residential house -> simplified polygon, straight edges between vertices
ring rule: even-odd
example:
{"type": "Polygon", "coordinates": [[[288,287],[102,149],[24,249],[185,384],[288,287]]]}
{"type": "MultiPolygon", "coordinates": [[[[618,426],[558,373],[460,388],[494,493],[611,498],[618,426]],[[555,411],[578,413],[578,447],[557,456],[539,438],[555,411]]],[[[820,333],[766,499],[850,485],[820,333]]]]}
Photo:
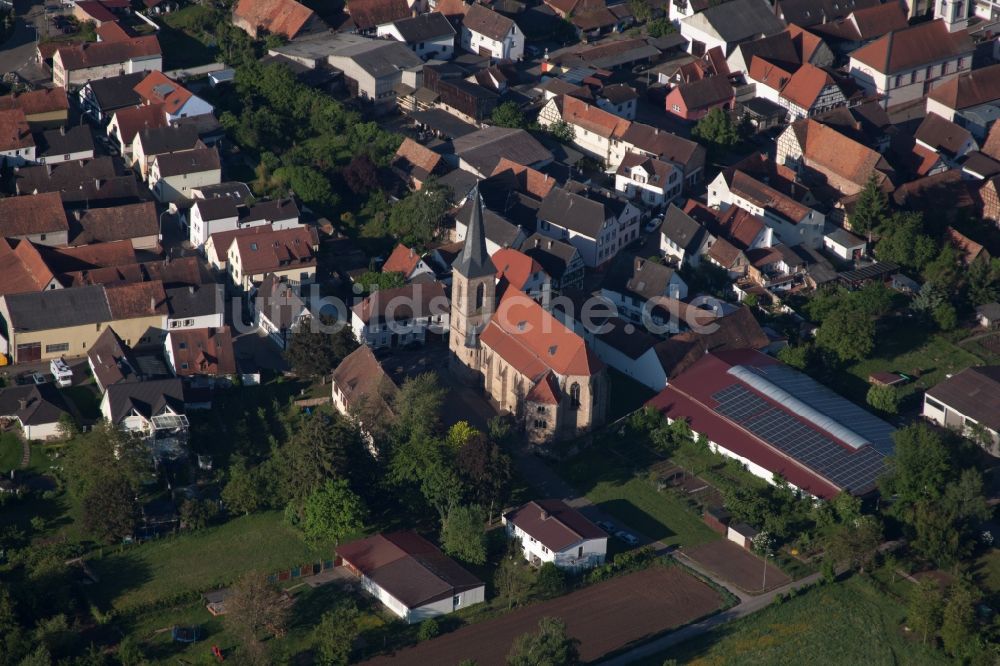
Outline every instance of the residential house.
{"type": "Polygon", "coordinates": [[[64,286],[41,254],[41,246],[36,246],[29,241],[0,238],[0,274],[4,275],[0,288],[0,295],[44,291],[50,289],[58,289],[64,286]]]}
{"type": "Polygon", "coordinates": [[[360,580],[361,587],[408,624],[414,624],[459,610],[485,601],[485,584],[445,555],[428,541],[413,531],[374,535],[358,541],[338,545],[335,552],[345,568],[360,580]]]}
{"type": "Polygon", "coordinates": [[[58,192],[66,208],[85,208],[89,206],[110,206],[140,201],[140,192],[134,175],[110,156],[101,156],[88,160],[63,162],[52,165],[25,166],[16,170],[14,175],[15,189],[19,195],[53,192],[58,192]]]}
{"type": "Polygon", "coordinates": [[[94,157],[94,141],[89,125],[79,125],[68,128],[62,127],[42,132],[38,137],[35,160],[38,164],[56,164],[64,162],[90,159],[94,157]]]}
{"type": "Polygon", "coordinates": [[[107,136],[113,140],[115,146],[120,150],[122,157],[131,164],[133,142],[140,129],[163,128],[169,125],[163,106],[159,104],[150,104],[127,107],[114,111],[111,115],[106,130],[107,136]]]}
{"type": "Polygon", "coordinates": [[[167,332],[199,329],[216,329],[224,327],[226,302],[224,285],[216,283],[198,284],[165,288],[168,311],[166,326],[167,332]]]}
{"type": "Polygon", "coordinates": [[[419,56],[424,59],[449,60],[454,55],[456,31],[446,17],[439,12],[431,12],[413,17],[405,18],[377,26],[377,37],[394,39],[405,44],[419,56]]]}
{"type": "Polygon", "coordinates": [[[817,25],[844,20],[852,11],[880,5],[879,0],[777,0],[774,7],[775,14],[782,20],[789,24],[795,24],[815,31],[817,25]]]}
{"type": "Polygon", "coordinates": [[[842,260],[847,261],[858,261],[866,252],[867,244],[865,240],[853,234],[842,228],[838,227],[824,234],[823,239],[823,247],[830,253],[842,260]]]}
{"type": "Polygon", "coordinates": [[[36,144],[23,111],[17,107],[13,109],[0,111],[0,166],[18,167],[28,162],[36,162],[36,144]]]}
{"type": "Polygon", "coordinates": [[[789,245],[803,244],[815,250],[822,246],[825,221],[824,214],[801,203],[763,182],[738,169],[726,169],[713,180],[708,189],[708,205],[725,211],[731,206],[736,206],[762,218],[767,226],[772,229],[782,242],[789,245]]]}
{"type": "Polygon", "coordinates": [[[444,169],[444,159],[440,154],[421,144],[411,139],[407,136],[400,145],[391,164],[392,169],[404,179],[409,187],[418,191],[428,179],[441,174],[444,169]]]}
{"type": "Polygon", "coordinates": [[[525,35],[513,20],[476,2],[468,8],[462,21],[461,44],[465,50],[479,55],[488,56],[493,60],[504,60],[519,61],[523,57],[525,42],[525,35]]]}
{"type": "Polygon", "coordinates": [[[154,71],[147,74],[134,88],[145,105],[161,105],[166,116],[168,123],[172,123],[181,118],[201,116],[214,113],[213,106],[161,72],[154,71]]]}
{"type": "Polygon", "coordinates": [[[621,141],[623,135],[632,123],[628,120],[575,97],[567,95],[560,95],[548,101],[539,113],[538,121],[541,126],[547,128],[559,122],[564,122],[573,128],[572,145],[608,166],[617,165],[624,156],[625,149],[621,141]]]}
{"type": "Polygon", "coordinates": [[[376,40],[353,35],[337,34],[326,61],[344,73],[350,92],[364,100],[380,105],[394,105],[400,85],[415,89],[421,86],[422,79],[423,60],[403,43],[389,40],[376,40]]]}
{"type": "Polygon", "coordinates": [[[294,0],[239,0],[233,8],[232,23],[256,39],[261,34],[276,34],[290,40],[314,29],[320,29],[322,23],[311,9],[294,0]]]}
{"type": "Polygon", "coordinates": [[[67,244],[68,240],[69,224],[60,196],[57,192],[39,193],[39,194],[0,198],[0,235],[4,238],[24,239],[40,245],[58,246],[67,244]]]}
{"type": "Polygon", "coordinates": [[[696,435],[705,437],[713,451],[739,461],[753,474],[770,482],[780,479],[806,494],[821,499],[830,499],[844,490],[860,497],[875,491],[887,458],[893,454],[893,427],[794,369],[758,351],[743,350],[708,352],[678,375],[649,403],[671,420],[684,419],[696,435]]]}
{"type": "Polygon", "coordinates": [[[585,264],[592,268],[604,265],[611,261],[621,249],[638,239],[640,212],[634,205],[606,191],[585,189],[577,191],[556,187],[544,199],[538,213],[538,231],[543,234],[569,243],[578,249],[585,264]]]}
{"type": "Polygon", "coordinates": [[[456,138],[452,143],[455,158],[459,168],[480,178],[487,178],[492,174],[502,159],[539,170],[553,161],[553,154],[525,130],[490,126],[456,138]]]}
{"type": "Polygon", "coordinates": [[[421,3],[417,0],[411,3],[407,0],[356,0],[344,8],[348,15],[348,21],[338,29],[345,32],[354,32],[360,35],[370,35],[376,32],[378,26],[389,24],[418,14],[417,8],[421,3]],[[412,10],[410,4],[415,5],[412,10]]]}
{"type": "Polygon", "coordinates": [[[968,437],[978,438],[982,436],[988,441],[978,442],[994,456],[1000,455],[1000,366],[980,366],[967,368],[944,380],[925,392],[922,413],[924,417],[941,426],[951,428],[968,437]]]}
{"type": "MultiPolygon", "coordinates": [[[[789,30],[785,30],[766,37],[737,44],[726,60],[727,70],[731,73],[742,73],[746,75],[750,74],[751,64],[755,57],[786,70],[792,70],[801,64],[802,60],[789,30]]],[[[699,72],[701,61],[696,61],[699,65],[699,72]]]]}
{"type": "Polygon", "coordinates": [[[711,246],[714,239],[704,226],[674,204],[669,205],[660,229],[660,249],[668,259],[676,262],[679,267],[686,264],[697,267],[702,256],[711,246]]]}
{"type": "Polygon", "coordinates": [[[503,248],[492,255],[491,259],[497,270],[496,277],[498,281],[503,280],[508,284],[521,291],[547,308],[551,298],[552,282],[551,277],[545,272],[540,263],[523,252],[509,248],[503,248]]]}
{"type": "Polygon", "coordinates": [[[921,99],[935,87],[971,70],[974,45],[966,32],[951,33],[942,20],[935,20],[889,33],[851,53],[849,69],[851,75],[867,95],[879,95],[882,105],[886,108],[921,99]]]}
{"type": "Polygon", "coordinates": [[[520,247],[523,253],[538,263],[550,278],[552,291],[558,293],[564,290],[581,289],[585,272],[585,264],[579,251],[575,246],[539,233],[535,233],[526,239],[520,247]]]}
{"type": "Polygon", "coordinates": [[[374,432],[383,432],[394,417],[393,404],[399,389],[381,365],[370,347],[362,344],[343,359],[331,375],[331,389],[333,405],[339,413],[355,421],[368,441],[368,446],[377,455],[374,432]]]}
{"type": "Polygon", "coordinates": [[[968,130],[978,141],[986,138],[988,129],[1000,118],[1000,65],[992,65],[961,74],[934,87],[927,95],[926,110],[928,115],[933,113],[947,120],[954,122],[968,130]]]}
{"type": "Polygon", "coordinates": [[[600,108],[628,120],[634,120],[636,116],[637,106],[639,95],[633,87],[625,84],[612,84],[603,86],[593,93],[595,104],[600,108]]]}
{"type": "Polygon", "coordinates": [[[55,52],[52,65],[53,85],[69,89],[85,85],[89,81],[126,74],[155,70],[162,70],[162,56],[159,42],[154,34],[130,39],[126,41],[104,42],[87,42],[59,47],[55,52]]]}
{"type": "MultiPolygon", "coordinates": [[[[132,143],[132,154],[133,164],[137,165],[144,181],[149,181],[149,170],[156,156],[171,153],[187,151],[205,147],[194,128],[187,126],[168,126],[164,127],[141,127],[136,133],[132,143]]],[[[198,183],[204,185],[210,183],[198,183]]]]}
{"type": "Polygon", "coordinates": [[[908,28],[908,20],[902,3],[894,2],[887,3],[857,8],[845,17],[812,26],[808,29],[829,41],[840,54],[847,54],[876,39],[890,32],[908,28]]]}
{"type": "Polygon", "coordinates": [[[194,204],[190,210],[189,229],[189,239],[192,245],[203,250],[210,237],[217,233],[239,229],[267,225],[271,225],[272,230],[279,230],[295,228],[299,225],[299,210],[293,199],[287,198],[258,202],[248,206],[245,198],[227,197],[195,198],[194,204]]]}
{"type": "Polygon", "coordinates": [[[77,94],[82,112],[93,120],[100,126],[105,126],[116,111],[137,106],[141,103],[141,98],[133,88],[146,77],[146,71],[139,71],[134,73],[117,75],[106,78],[92,80],[81,86],[77,94]]]}
{"type": "Polygon", "coordinates": [[[997,329],[1000,325],[1000,303],[997,302],[987,303],[976,308],[976,317],[980,326],[989,330],[997,329]]]}
{"type": "Polygon", "coordinates": [[[0,419],[15,421],[20,428],[25,440],[51,440],[64,438],[61,422],[66,417],[72,417],[72,412],[54,383],[45,383],[9,387],[0,390],[0,419]]]}
{"type": "Polygon", "coordinates": [[[622,158],[629,151],[647,155],[673,164],[683,172],[685,189],[695,187],[704,180],[704,169],[706,157],[706,149],[696,142],[680,137],[673,133],[634,121],[622,134],[621,139],[622,158]]]}
{"type": "Polygon", "coordinates": [[[151,190],[159,202],[164,203],[177,202],[192,198],[190,189],[221,183],[221,161],[217,150],[214,146],[207,148],[199,148],[179,152],[154,155],[148,177],[151,190]]]}
{"type": "Polygon", "coordinates": [[[171,378],[117,383],[107,386],[100,406],[102,415],[112,426],[140,436],[149,441],[165,440],[169,441],[186,438],[189,424],[185,411],[184,387],[180,378],[171,378]]]}
{"type": "Polygon", "coordinates": [[[932,112],[926,115],[914,134],[915,141],[917,145],[939,156],[948,167],[953,168],[972,151],[978,150],[979,146],[968,130],[932,112]]]}
{"type": "Polygon", "coordinates": [[[29,125],[32,129],[53,128],[66,125],[68,121],[68,114],[69,104],[65,88],[59,86],[52,88],[41,88],[37,90],[21,92],[14,92],[6,96],[0,97],[0,111],[6,111],[14,109],[20,109],[29,125]]]}
{"type": "Polygon", "coordinates": [[[661,209],[681,195],[683,179],[681,171],[669,163],[662,160],[630,152],[622,159],[615,173],[615,189],[625,195],[628,199],[641,201],[647,207],[654,209],[661,209]]]}
{"type": "Polygon", "coordinates": [[[979,189],[978,195],[982,203],[982,218],[1000,227],[1000,174],[989,179],[985,180],[979,189]]]}
{"type": "Polygon", "coordinates": [[[295,284],[308,284],[315,280],[317,263],[318,239],[315,228],[304,225],[289,229],[275,230],[268,225],[255,228],[261,232],[250,235],[238,235],[233,238],[226,253],[226,268],[232,284],[248,293],[253,286],[260,284],[269,273],[295,284]]]}
{"type": "Polygon", "coordinates": [[[433,281],[434,272],[415,250],[400,243],[394,249],[381,267],[383,273],[400,273],[407,282],[416,280],[422,276],[426,276],[433,281]]]}
{"type": "Polygon", "coordinates": [[[857,195],[873,175],[882,188],[890,192],[893,186],[890,176],[892,169],[880,154],[840,133],[835,129],[811,119],[802,119],[791,124],[778,138],[776,164],[788,166],[803,176],[809,175],[845,196],[857,195]]]}
{"type": "Polygon", "coordinates": [[[698,121],[713,109],[731,110],[735,102],[734,89],[727,76],[718,75],[676,85],[666,96],[665,105],[668,112],[684,120],[691,121],[698,121]]]}
{"type": "Polygon", "coordinates": [[[135,250],[159,251],[160,222],[154,202],[148,201],[141,203],[73,211],[70,217],[70,234],[66,244],[72,247],[85,246],[97,243],[109,243],[117,241],[128,240],[135,250]]]}
{"type": "Polygon", "coordinates": [[[169,331],[165,343],[165,357],[169,368],[175,376],[187,380],[205,381],[227,381],[237,373],[237,365],[233,347],[233,339],[228,325],[216,328],[178,329],[169,331]]]}
{"type": "Polygon", "coordinates": [[[788,111],[788,118],[792,121],[821,114],[840,107],[847,106],[853,94],[853,84],[839,79],[827,70],[816,67],[808,63],[801,65],[792,74],[758,57],[754,56],[748,78],[755,82],[757,95],[775,103],[788,111]]]}
{"type": "Polygon", "coordinates": [[[443,284],[436,282],[416,282],[400,288],[376,291],[352,307],[351,326],[357,341],[374,349],[425,343],[429,334],[440,337],[447,336],[449,328],[449,307],[443,284]]]}
{"type": "Polygon", "coordinates": [[[560,568],[576,572],[602,565],[606,559],[608,534],[562,500],[553,499],[532,501],[504,514],[502,518],[509,538],[519,539],[525,558],[536,567],[549,562],[560,568]]]}
{"type": "Polygon", "coordinates": [[[959,253],[960,260],[964,266],[970,266],[977,261],[981,261],[990,262],[991,256],[988,250],[980,243],[973,240],[953,227],[949,226],[944,229],[944,240],[950,245],[959,253]]]}
{"type": "Polygon", "coordinates": [[[263,280],[253,301],[256,326],[270,338],[282,350],[287,349],[291,336],[298,328],[303,321],[312,317],[311,310],[298,292],[286,281],[269,273],[263,280]]]}
{"type": "Polygon", "coordinates": [[[400,103],[407,108],[419,108],[431,106],[435,109],[442,110],[459,120],[475,125],[487,123],[500,100],[499,88],[506,86],[506,78],[500,76],[499,70],[495,68],[481,69],[470,75],[469,69],[453,62],[429,62],[423,69],[423,79],[424,87],[414,92],[411,99],[400,103]]]}
{"type": "Polygon", "coordinates": [[[714,48],[719,47],[727,58],[738,44],[782,32],[785,28],[785,24],[777,18],[768,4],[762,0],[731,0],[724,3],[711,6],[700,12],[680,20],[679,32],[689,43],[689,53],[699,57],[714,48]]]}
{"type": "Polygon", "coordinates": [[[680,301],[688,296],[688,286],[674,268],[635,256],[619,255],[605,276],[601,286],[601,297],[613,305],[620,318],[655,332],[679,333],[683,322],[675,320],[678,313],[670,310],[671,301],[680,301]]]}

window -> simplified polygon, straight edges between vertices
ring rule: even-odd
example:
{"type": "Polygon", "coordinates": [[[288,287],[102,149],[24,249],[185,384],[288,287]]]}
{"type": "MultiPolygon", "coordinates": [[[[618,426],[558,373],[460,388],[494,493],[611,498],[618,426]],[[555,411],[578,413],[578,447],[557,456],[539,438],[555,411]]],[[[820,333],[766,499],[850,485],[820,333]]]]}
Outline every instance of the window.
{"type": "Polygon", "coordinates": [[[957,66],[960,71],[965,65],[965,58],[959,58],[957,62],[957,66]]]}
{"type": "Polygon", "coordinates": [[[69,343],[55,343],[57,344],[46,345],[45,349],[46,353],[52,353],[65,352],[69,350],[69,343]]]}
{"type": "Polygon", "coordinates": [[[461,595],[455,595],[453,598],[453,606],[457,608],[461,605],[461,595]]]}
{"type": "Polygon", "coordinates": [[[675,104],[673,104],[672,107],[671,106],[673,112],[679,113],[681,109],[680,109],[679,105],[675,104]]]}
{"type": "Polygon", "coordinates": [[[482,309],[484,304],[485,296],[485,283],[480,283],[476,289],[475,306],[475,310],[478,311],[482,309]]]}
{"type": "Polygon", "coordinates": [[[944,412],[945,410],[944,405],[933,399],[925,395],[925,403],[929,406],[938,411],[944,412]]]}
{"type": "Polygon", "coordinates": [[[580,386],[578,383],[574,382],[571,386],[570,390],[571,408],[575,409],[579,408],[580,404],[580,386]]]}
{"type": "Polygon", "coordinates": [[[537,412],[540,414],[544,414],[546,413],[546,409],[544,406],[540,405],[537,408],[537,412]]]}
{"type": "Polygon", "coordinates": [[[43,233],[39,235],[39,240],[41,241],[45,241],[47,237],[47,234],[43,233]]]}
{"type": "Polygon", "coordinates": [[[902,86],[902,83],[903,79],[902,75],[897,75],[895,78],[894,88],[895,87],[897,88],[902,86]]]}
{"type": "Polygon", "coordinates": [[[189,366],[188,367],[188,363],[181,363],[181,369],[183,370],[187,370],[189,366]]]}
{"type": "Polygon", "coordinates": [[[547,425],[546,421],[540,419],[536,419],[534,422],[534,427],[537,429],[544,429],[548,426],[547,425]]]}

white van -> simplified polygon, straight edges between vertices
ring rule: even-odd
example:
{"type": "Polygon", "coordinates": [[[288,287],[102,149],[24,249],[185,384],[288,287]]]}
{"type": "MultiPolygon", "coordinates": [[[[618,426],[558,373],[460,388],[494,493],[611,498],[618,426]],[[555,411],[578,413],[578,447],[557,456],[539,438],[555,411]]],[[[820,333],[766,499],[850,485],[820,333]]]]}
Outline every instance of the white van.
{"type": "Polygon", "coordinates": [[[67,387],[72,385],[72,379],[73,375],[72,371],[66,362],[61,357],[50,361],[50,370],[55,379],[58,386],[63,387],[67,387]]]}

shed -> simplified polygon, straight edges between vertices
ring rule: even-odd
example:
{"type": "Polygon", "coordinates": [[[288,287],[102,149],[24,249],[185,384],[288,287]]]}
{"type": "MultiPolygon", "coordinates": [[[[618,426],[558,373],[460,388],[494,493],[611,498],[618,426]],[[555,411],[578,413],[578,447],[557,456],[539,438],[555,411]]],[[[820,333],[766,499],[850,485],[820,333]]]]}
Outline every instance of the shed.
{"type": "Polygon", "coordinates": [[[977,307],[976,316],[979,324],[983,327],[989,329],[993,329],[1000,328],[1000,303],[994,302],[977,307]]]}
{"type": "Polygon", "coordinates": [[[202,598],[205,600],[207,609],[213,616],[217,616],[225,614],[225,600],[229,592],[228,588],[223,588],[204,593],[202,598]]]}
{"type": "Polygon", "coordinates": [[[895,386],[906,382],[909,378],[906,376],[898,373],[881,371],[879,372],[875,372],[870,374],[868,379],[869,383],[880,386],[895,386]]]}
{"type": "Polygon", "coordinates": [[[729,511],[722,507],[709,507],[703,513],[702,517],[704,522],[714,531],[722,535],[727,535],[728,527],[732,517],[729,511]]]}
{"type": "Polygon", "coordinates": [[[748,550],[752,549],[753,545],[753,539],[759,534],[759,530],[752,527],[745,523],[737,523],[728,525],[727,538],[731,541],[739,545],[748,550]]]}

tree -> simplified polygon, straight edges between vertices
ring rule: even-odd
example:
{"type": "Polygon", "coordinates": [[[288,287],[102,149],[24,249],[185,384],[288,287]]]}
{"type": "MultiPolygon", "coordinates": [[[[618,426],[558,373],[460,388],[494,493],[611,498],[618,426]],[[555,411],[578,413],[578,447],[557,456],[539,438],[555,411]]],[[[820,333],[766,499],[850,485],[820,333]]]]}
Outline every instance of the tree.
{"type": "Polygon", "coordinates": [[[349,662],[350,654],[354,643],[360,632],[359,627],[360,612],[354,602],[349,599],[342,599],[335,608],[324,613],[314,632],[315,654],[315,659],[319,666],[346,666],[349,662]]]}
{"type": "Polygon", "coordinates": [[[832,558],[839,562],[845,563],[851,568],[857,568],[863,571],[872,565],[883,535],[881,522],[875,516],[867,515],[859,517],[839,526],[830,536],[827,544],[832,558]]]}
{"type": "Polygon", "coordinates": [[[649,20],[646,25],[649,37],[657,38],[677,32],[677,29],[670,20],[664,17],[649,20]]]}
{"type": "Polygon", "coordinates": [[[559,596],[565,592],[566,588],[566,578],[564,572],[551,562],[546,562],[539,568],[538,577],[536,583],[536,588],[540,595],[546,598],[553,598],[559,596]]]}
{"type": "Polygon", "coordinates": [[[251,572],[242,576],[230,589],[226,599],[226,612],[224,619],[226,626],[245,643],[257,643],[264,634],[280,637],[284,635],[290,615],[290,599],[274,584],[269,582],[263,573],[251,572]]]}
{"type": "Polygon", "coordinates": [[[279,495],[284,502],[301,501],[318,489],[328,480],[345,477],[350,468],[356,477],[358,470],[362,469],[369,456],[365,448],[356,424],[337,413],[322,411],[303,417],[299,426],[281,448],[281,454],[284,460],[281,469],[279,495]]]}
{"type": "Polygon", "coordinates": [[[859,234],[866,235],[871,241],[871,233],[881,225],[888,211],[888,198],[879,186],[878,180],[873,172],[860,194],[853,211],[849,217],[849,221],[852,231],[859,234]]]}
{"type": "Polygon", "coordinates": [[[392,207],[387,221],[389,233],[405,245],[412,246],[425,247],[432,241],[449,206],[448,198],[444,187],[432,181],[419,190],[410,193],[392,207]]]}
{"type": "Polygon", "coordinates": [[[307,537],[312,541],[333,540],[336,544],[345,537],[361,531],[365,514],[365,508],[361,499],[351,491],[345,479],[326,480],[324,485],[313,492],[306,500],[302,528],[307,537]]]}
{"type": "Polygon", "coordinates": [[[991,259],[977,258],[969,267],[966,275],[968,294],[971,305],[976,306],[982,305],[997,301],[1000,297],[1000,259],[991,259]]]}
{"type": "Polygon", "coordinates": [[[294,372],[299,376],[314,379],[327,376],[339,363],[342,359],[357,348],[358,344],[349,326],[339,325],[335,319],[327,315],[321,315],[318,321],[308,317],[302,320],[291,336],[284,356],[294,372]]]}
{"type": "Polygon", "coordinates": [[[969,583],[959,582],[953,585],[946,603],[943,609],[940,633],[944,650],[957,659],[963,660],[971,655],[976,644],[976,622],[975,609],[979,596],[969,583]]]}
{"type": "Polygon", "coordinates": [[[778,351],[778,358],[787,365],[803,371],[809,367],[811,360],[813,349],[810,344],[803,344],[794,346],[786,346],[778,351]]]}
{"type": "Polygon", "coordinates": [[[559,120],[549,125],[548,130],[554,139],[562,143],[572,143],[575,139],[575,131],[574,127],[565,121],[559,120]]]}
{"type": "Polygon", "coordinates": [[[898,393],[894,387],[877,385],[873,384],[868,390],[866,398],[867,404],[873,408],[888,414],[898,414],[899,398],[898,393]]]}
{"type": "Polygon", "coordinates": [[[836,309],[824,320],[816,334],[816,342],[819,347],[836,355],[842,361],[863,360],[874,349],[875,324],[871,317],[846,303],[836,309]]]}
{"type": "Polygon", "coordinates": [[[491,115],[490,121],[492,125],[509,128],[522,129],[526,128],[527,124],[525,117],[518,104],[513,101],[507,101],[495,107],[491,115]]]}
{"type": "Polygon", "coordinates": [[[337,205],[337,197],[333,192],[330,182],[319,170],[309,166],[284,166],[274,171],[274,181],[288,187],[307,205],[322,210],[327,210],[337,205]]]}
{"type": "Polygon", "coordinates": [[[361,286],[365,293],[370,293],[375,291],[393,289],[405,286],[406,283],[405,276],[400,272],[367,271],[356,279],[356,284],[361,286]]]}
{"type": "Polygon", "coordinates": [[[537,632],[523,634],[516,638],[507,657],[508,666],[573,666],[579,663],[578,640],[567,636],[565,624],[560,618],[544,617],[539,622],[537,632]]]}
{"type": "Polygon", "coordinates": [[[961,258],[958,252],[952,244],[946,242],[941,248],[934,259],[926,263],[923,269],[923,276],[926,281],[941,289],[946,293],[952,293],[957,286],[962,276],[961,269],[961,258]]]}
{"type": "Polygon", "coordinates": [[[733,122],[728,113],[720,108],[713,108],[701,119],[697,123],[691,132],[692,136],[710,144],[714,148],[725,149],[731,148],[739,143],[741,139],[738,127],[733,122]]]}
{"type": "Polygon", "coordinates": [[[221,496],[223,501],[230,511],[248,515],[266,504],[259,469],[248,469],[243,458],[237,458],[230,467],[228,474],[228,480],[222,491],[221,496]]]}
{"type": "Polygon", "coordinates": [[[957,326],[958,322],[957,309],[950,303],[941,303],[932,310],[932,317],[936,325],[943,331],[953,330],[957,326]]]}
{"type": "Polygon", "coordinates": [[[146,658],[140,642],[129,635],[124,637],[117,647],[115,654],[118,661],[121,666],[139,666],[145,662],[146,658]]]}
{"type": "Polygon", "coordinates": [[[399,416],[399,431],[409,437],[419,433],[431,434],[438,431],[446,390],[441,386],[436,373],[423,373],[405,379],[394,401],[394,410],[399,416]]]}
{"type": "Polygon", "coordinates": [[[437,621],[433,618],[428,618],[421,623],[418,629],[418,641],[424,641],[429,640],[440,634],[440,627],[437,621]]]}
{"type": "Polygon", "coordinates": [[[907,622],[910,628],[921,638],[921,642],[926,645],[929,639],[935,635],[940,625],[942,605],[942,595],[937,582],[932,578],[925,578],[920,580],[916,586],[911,589],[907,615],[907,622]]]}
{"type": "Polygon", "coordinates": [[[455,506],[450,510],[442,523],[441,536],[442,547],[445,552],[471,564],[484,564],[486,560],[485,512],[479,506],[455,506]]]}
{"type": "Polygon", "coordinates": [[[521,603],[526,599],[530,591],[532,583],[532,573],[529,568],[520,561],[521,553],[519,542],[511,542],[508,555],[500,563],[496,571],[494,580],[497,591],[507,602],[508,610],[521,603]]]}
{"type": "Polygon", "coordinates": [[[83,497],[82,503],[84,528],[98,539],[110,543],[116,542],[127,536],[131,537],[138,512],[138,505],[136,501],[136,490],[126,477],[122,474],[109,470],[98,477],[83,497]]]}
{"type": "Polygon", "coordinates": [[[343,170],[342,175],[347,186],[354,194],[365,194],[379,188],[378,168],[367,153],[362,153],[354,156],[343,170]]]}
{"type": "Polygon", "coordinates": [[[216,504],[207,500],[187,499],[181,504],[179,513],[182,524],[190,529],[203,529],[208,523],[217,513],[217,508],[216,504]]]}
{"type": "Polygon", "coordinates": [[[466,421],[460,420],[451,426],[448,431],[446,438],[446,444],[449,449],[455,452],[459,451],[465,446],[474,438],[480,436],[480,433],[466,421]]]}
{"type": "Polygon", "coordinates": [[[470,498],[475,502],[487,508],[487,519],[492,520],[494,506],[502,505],[508,496],[513,475],[511,458],[501,450],[498,445],[490,441],[484,435],[479,435],[469,440],[458,452],[455,458],[456,469],[470,491],[470,498]]]}
{"type": "Polygon", "coordinates": [[[881,236],[875,248],[875,254],[880,260],[894,263],[913,270],[922,270],[925,265],[934,258],[937,251],[936,244],[924,231],[923,216],[918,212],[896,212],[886,219],[878,230],[881,236]]]}
{"type": "Polygon", "coordinates": [[[628,4],[633,16],[637,22],[644,23],[652,19],[653,17],[653,12],[647,0],[629,0],[628,4]]]}

